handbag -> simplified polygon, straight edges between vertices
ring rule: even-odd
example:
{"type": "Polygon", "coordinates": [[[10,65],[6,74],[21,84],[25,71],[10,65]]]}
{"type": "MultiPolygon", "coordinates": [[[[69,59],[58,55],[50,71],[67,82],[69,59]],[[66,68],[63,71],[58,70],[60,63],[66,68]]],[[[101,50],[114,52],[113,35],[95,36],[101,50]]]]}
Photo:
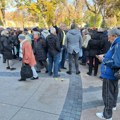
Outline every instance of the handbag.
{"type": "Polygon", "coordinates": [[[120,69],[118,70],[114,73],[114,75],[119,81],[120,77],[120,69]]]}
{"type": "Polygon", "coordinates": [[[20,71],[21,77],[22,78],[29,78],[33,77],[33,73],[30,65],[28,64],[23,64],[21,68],[21,73],[20,71]]]}

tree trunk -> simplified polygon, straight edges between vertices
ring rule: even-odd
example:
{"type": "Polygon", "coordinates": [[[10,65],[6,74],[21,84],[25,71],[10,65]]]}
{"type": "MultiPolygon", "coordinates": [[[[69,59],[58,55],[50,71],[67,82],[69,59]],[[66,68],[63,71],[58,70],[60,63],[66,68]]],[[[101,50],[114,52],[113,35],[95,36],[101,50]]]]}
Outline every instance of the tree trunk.
{"type": "Polygon", "coordinates": [[[1,17],[0,15],[3,26],[6,26],[5,15],[5,9],[0,9],[0,13],[1,17]]]}

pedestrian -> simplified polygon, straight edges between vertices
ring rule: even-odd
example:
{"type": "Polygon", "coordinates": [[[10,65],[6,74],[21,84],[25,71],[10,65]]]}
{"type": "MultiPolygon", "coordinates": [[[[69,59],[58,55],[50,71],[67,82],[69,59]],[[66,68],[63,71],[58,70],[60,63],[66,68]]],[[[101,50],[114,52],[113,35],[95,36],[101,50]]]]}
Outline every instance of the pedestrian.
{"type": "Polygon", "coordinates": [[[89,40],[91,40],[91,37],[88,30],[86,29],[85,29],[82,31],[83,37],[82,49],[83,53],[81,66],[82,65],[86,65],[88,56],[88,48],[87,50],[89,40]]]}
{"type": "Polygon", "coordinates": [[[101,47],[101,43],[100,45],[101,41],[99,39],[97,32],[96,30],[96,32],[94,31],[91,36],[91,39],[88,43],[88,47],[87,45],[88,52],[89,66],[89,71],[86,73],[91,76],[92,75],[93,67],[94,69],[94,76],[97,76],[98,71],[99,61],[97,57],[96,59],[96,55],[99,55],[100,53],[101,47]]]}
{"type": "Polygon", "coordinates": [[[108,31],[108,39],[111,43],[112,44],[110,48],[106,54],[104,55],[99,55],[98,58],[101,62],[102,60],[101,71],[101,77],[103,78],[102,93],[103,100],[104,104],[104,108],[103,112],[97,113],[96,112],[97,117],[101,118],[99,119],[112,120],[113,109],[114,110],[116,110],[117,101],[118,93],[118,88],[119,90],[118,84],[118,80],[114,75],[114,70],[119,68],[120,70],[120,30],[118,29],[112,29],[108,31]]]}
{"type": "Polygon", "coordinates": [[[46,68],[46,73],[48,73],[48,69],[47,58],[47,53],[46,42],[45,38],[41,37],[39,32],[34,32],[34,51],[37,63],[37,72],[40,73],[41,72],[41,68],[45,68],[44,67],[46,68]]]}
{"type": "Polygon", "coordinates": [[[12,42],[10,38],[8,30],[7,31],[6,29],[2,31],[1,34],[1,40],[3,47],[2,54],[3,52],[3,59],[7,61],[7,65],[6,69],[10,70],[14,70],[17,69],[13,67],[14,63],[13,65],[13,55],[12,51],[13,49],[12,42]]]}
{"type": "MultiPolygon", "coordinates": [[[[30,65],[33,73],[33,77],[30,79],[33,80],[38,79],[38,75],[35,69],[36,62],[33,52],[32,47],[29,41],[27,39],[26,41],[26,36],[24,34],[20,34],[18,37],[18,38],[20,42],[20,56],[22,59],[22,64],[26,64],[30,65]]],[[[20,81],[26,81],[26,78],[22,78],[22,75],[20,79],[18,80],[20,81]]]]}
{"type": "Polygon", "coordinates": [[[80,74],[79,65],[78,58],[79,60],[79,53],[82,46],[82,40],[83,42],[82,37],[79,30],[78,29],[77,25],[74,23],[71,25],[71,31],[70,29],[66,35],[66,39],[65,44],[67,49],[68,55],[69,59],[68,57],[69,61],[69,71],[68,69],[67,74],[72,74],[72,71],[73,57],[75,61],[76,74],[80,74]]]}
{"type": "Polygon", "coordinates": [[[49,75],[51,76],[53,73],[53,77],[58,78],[56,77],[60,77],[60,75],[58,73],[59,66],[60,54],[61,50],[60,43],[59,39],[56,33],[56,29],[52,27],[51,29],[50,27],[50,32],[51,34],[47,37],[46,41],[46,45],[48,53],[48,67],[49,75]],[[54,67],[53,69],[53,65],[54,63],[54,67]]]}

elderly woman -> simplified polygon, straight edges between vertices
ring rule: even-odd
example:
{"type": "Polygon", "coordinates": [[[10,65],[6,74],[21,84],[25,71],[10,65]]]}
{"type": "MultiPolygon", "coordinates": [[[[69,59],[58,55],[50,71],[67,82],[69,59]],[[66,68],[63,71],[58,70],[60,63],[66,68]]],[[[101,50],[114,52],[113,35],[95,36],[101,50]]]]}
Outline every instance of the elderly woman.
{"type": "MultiPolygon", "coordinates": [[[[24,34],[20,34],[18,37],[18,38],[20,42],[20,57],[22,58],[22,62],[23,64],[27,64],[30,65],[33,73],[33,78],[31,78],[31,80],[35,80],[38,79],[38,75],[36,71],[34,66],[36,65],[36,61],[33,53],[32,47],[28,40],[26,40],[26,38],[24,34]]],[[[23,78],[21,75],[21,79],[18,80],[20,81],[26,81],[26,78],[23,78]]]]}
{"type": "Polygon", "coordinates": [[[96,114],[100,119],[111,120],[112,120],[112,116],[113,110],[116,110],[117,99],[118,95],[118,80],[114,75],[114,69],[119,68],[120,68],[120,30],[118,29],[113,29],[108,31],[108,39],[111,43],[112,44],[110,48],[106,54],[105,55],[101,55],[97,56],[100,61],[102,61],[101,70],[101,76],[103,79],[102,93],[103,101],[105,106],[103,112],[99,113],[96,113],[96,114]]]}
{"type": "Polygon", "coordinates": [[[15,69],[13,66],[13,61],[12,60],[13,58],[12,49],[13,51],[12,42],[10,39],[8,30],[3,30],[1,33],[1,42],[3,46],[2,54],[3,52],[3,58],[7,61],[7,65],[6,69],[12,70],[16,70],[15,69]]]}

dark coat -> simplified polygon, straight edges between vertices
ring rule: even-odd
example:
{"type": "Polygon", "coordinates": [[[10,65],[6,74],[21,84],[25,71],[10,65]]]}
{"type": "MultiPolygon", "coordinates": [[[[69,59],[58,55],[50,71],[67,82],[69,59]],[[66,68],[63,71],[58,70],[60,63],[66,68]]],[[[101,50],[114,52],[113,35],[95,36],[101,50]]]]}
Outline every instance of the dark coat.
{"type": "Polygon", "coordinates": [[[42,61],[47,59],[47,54],[46,45],[46,41],[43,39],[39,38],[38,40],[34,42],[34,46],[35,48],[34,49],[36,58],[38,61],[42,61]]]}
{"type": "Polygon", "coordinates": [[[92,57],[96,57],[95,56],[100,54],[101,46],[101,41],[100,40],[92,39],[91,39],[88,44],[88,48],[87,46],[88,52],[88,56],[92,57]]]}
{"type": "Polygon", "coordinates": [[[10,39],[9,38],[9,37],[3,35],[2,37],[1,35],[1,40],[3,47],[3,54],[4,58],[9,60],[13,59],[12,48],[13,50],[10,39]]]}
{"type": "Polygon", "coordinates": [[[99,38],[101,41],[101,54],[105,54],[109,49],[111,45],[111,44],[108,40],[108,36],[106,31],[104,32],[99,32],[98,35],[99,33],[99,38]]]}
{"type": "Polygon", "coordinates": [[[53,56],[57,55],[61,50],[59,38],[55,35],[51,34],[47,37],[46,41],[46,45],[48,46],[46,46],[49,54],[51,54],[53,56]]]}

